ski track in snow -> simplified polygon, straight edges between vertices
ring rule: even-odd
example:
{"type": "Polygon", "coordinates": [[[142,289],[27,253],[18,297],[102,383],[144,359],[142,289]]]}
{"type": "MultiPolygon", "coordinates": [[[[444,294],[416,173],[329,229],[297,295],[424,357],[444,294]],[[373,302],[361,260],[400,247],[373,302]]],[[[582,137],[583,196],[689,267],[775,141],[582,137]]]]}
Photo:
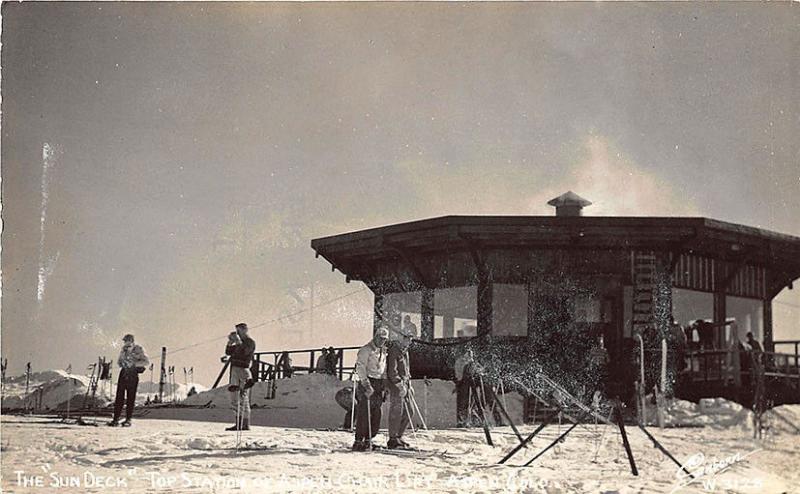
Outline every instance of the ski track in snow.
{"type": "MultiPolygon", "coordinates": [[[[407,434],[407,440],[426,451],[448,451],[448,455],[415,456],[349,452],[353,436],[347,432],[257,426],[242,435],[242,449],[235,451],[235,434],[223,430],[227,424],[191,421],[137,419],[131,428],[106,428],[107,418],[98,419],[99,427],[67,425],[50,418],[2,416],[2,492],[370,492],[478,492],[501,491],[561,493],[607,492],[670,492],[676,485],[676,468],[636,427],[626,428],[640,474],[632,477],[618,431],[605,430],[605,445],[599,449],[597,462],[591,462],[604,426],[580,426],[527,469],[518,467],[560,434],[556,424],[547,428],[528,450],[522,450],[504,466],[495,463],[517,443],[510,427],[493,428],[494,448],[485,444],[482,429],[461,430],[451,429],[407,434]],[[16,470],[43,477],[44,488],[18,487],[16,470]],[[112,478],[126,485],[115,487],[86,484],[86,479],[112,478]],[[58,479],[78,478],[81,486],[50,487],[55,474],[58,479]]],[[[715,492],[796,492],[800,481],[800,454],[796,448],[799,436],[780,431],[766,441],[753,441],[752,434],[739,428],[720,429],[708,428],[649,430],[681,461],[702,452],[708,461],[736,455],[751,455],[716,476],[715,492]]],[[[385,444],[385,430],[376,439],[376,444],[385,444]]],[[[534,427],[523,425],[521,433],[526,436],[534,427]]],[[[702,492],[701,487],[676,492],[702,492]]]]}

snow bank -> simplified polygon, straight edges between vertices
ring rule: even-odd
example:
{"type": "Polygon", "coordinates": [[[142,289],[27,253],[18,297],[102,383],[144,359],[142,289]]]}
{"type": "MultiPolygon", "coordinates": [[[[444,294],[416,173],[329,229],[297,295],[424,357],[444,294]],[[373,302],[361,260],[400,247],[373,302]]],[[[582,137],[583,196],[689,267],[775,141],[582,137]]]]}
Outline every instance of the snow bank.
{"type": "Polygon", "coordinates": [[[769,424],[770,430],[773,434],[788,434],[795,435],[800,434],[800,405],[781,405],[769,411],[766,415],[766,420],[769,424]]]}
{"type": "MultiPolygon", "coordinates": [[[[665,425],[672,427],[692,427],[733,428],[750,429],[752,425],[752,412],[735,402],[721,398],[705,398],[696,403],[677,399],[669,400],[665,410],[665,425]]],[[[655,404],[647,407],[647,423],[652,424],[657,424],[657,410],[655,404]]]]}
{"type": "MultiPolygon", "coordinates": [[[[274,398],[268,398],[272,393],[270,387],[272,383],[258,382],[250,391],[253,423],[292,427],[338,428],[342,426],[345,411],[335,401],[336,392],[351,384],[338,380],[336,377],[324,374],[300,375],[287,379],[278,380],[275,385],[274,398]]],[[[225,385],[212,390],[201,392],[182,401],[182,405],[195,406],[208,406],[208,408],[229,410],[231,406],[231,394],[225,385]]],[[[209,411],[209,415],[217,415],[209,411]]]]}
{"type": "MultiPolygon", "coordinates": [[[[190,382],[186,384],[182,383],[176,383],[174,386],[170,383],[164,383],[164,394],[172,394],[174,388],[174,394],[181,399],[185,398],[189,390],[194,386],[198,392],[207,391],[208,387],[198,383],[190,382]]],[[[137,389],[137,393],[148,395],[157,395],[159,390],[159,383],[157,382],[141,380],[137,389]]]]}
{"type": "MultiPolygon", "coordinates": [[[[309,374],[278,380],[275,384],[274,398],[269,398],[271,383],[257,382],[250,392],[252,409],[251,420],[253,424],[289,427],[339,428],[343,426],[346,410],[334,401],[336,393],[343,388],[352,386],[352,382],[339,380],[334,376],[323,374],[309,374]]],[[[413,380],[412,385],[417,403],[427,426],[431,428],[447,428],[456,426],[456,402],[455,387],[452,382],[440,380],[413,380]]],[[[231,394],[224,385],[215,389],[199,393],[182,401],[183,406],[207,407],[199,410],[169,412],[153,410],[148,416],[154,417],[162,415],[166,418],[191,416],[193,420],[227,420],[231,407],[231,394]]],[[[516,393],[508,393],[505,398],[505,404],[517,424],[522,420],[522,398],[516,393]]],[[[384,427],[388,411],[388,398],[383,407],[384,427]]],[[[414,422],[421,426],[421,421],[417,417],[414,422]]]]}
{"type": "Polygon", "coordinates": [[[90,405],[103,407],[111,400],[111,387],[107,382],[101,383],[97,390],[94,400],[90,398],[86,399],[86,391],[89,385],[90,379],[86,376],[67,373],[61,370],[45,371],[33,374],[38,378],[43,377],[49,380],[42,382],[37,382],[31,379],[30,392],[26,395],[24,391],[24,379],[22,389],[9,387],[5,389],[2,404],[2,409],[29,408],[41,411],[45,411],[65,409],[68,405],[72,408],[78,408],[90,405]]]}

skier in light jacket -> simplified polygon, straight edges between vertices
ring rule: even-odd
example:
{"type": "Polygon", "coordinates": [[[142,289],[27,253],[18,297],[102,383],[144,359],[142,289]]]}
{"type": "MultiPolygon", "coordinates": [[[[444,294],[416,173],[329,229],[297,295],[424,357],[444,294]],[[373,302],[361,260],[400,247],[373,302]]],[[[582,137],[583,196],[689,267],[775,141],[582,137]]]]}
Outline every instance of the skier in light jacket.
{"type": "Polygon", "coordinates": [[[135,343],[133,334],[128,334],[123,337],[123,345],[117,361],[120,368],[120,373],[118,379],[113,419],[108,426],[118,426],[123,404],[126,404],[126,418],[121,426],[130,426],[134,408],[139,379],[138,374],[144,372],[149,364],[149,360],[142,347],[135,343]]]}
{"type": "Polygon", "coordinates": [[[356,410],[356,426],[355,441],[352,449],[356,451],[363,451],[371,448],[372,438],[377,434],[381,419],[381,406],[384,399],[387,354],[386,345],[389,338],[388,329],[381,327],[375,333],[372,340],[361,348],[358,352],[355,369],[358,380],[356,392],[357,405],[356,410]]]}

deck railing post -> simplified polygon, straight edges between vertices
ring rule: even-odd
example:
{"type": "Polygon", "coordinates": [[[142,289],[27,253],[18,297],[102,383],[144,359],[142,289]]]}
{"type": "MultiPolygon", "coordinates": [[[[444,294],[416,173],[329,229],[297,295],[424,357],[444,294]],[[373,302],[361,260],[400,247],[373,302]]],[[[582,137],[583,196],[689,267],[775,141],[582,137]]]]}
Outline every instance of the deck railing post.
{"type": "Polygon", "coordinates": [[[261,380],[260,375],[260,354],[255,354],[255,357],[252,363],[251,368],[251,372],[253,380],[257,382],[261,380]]]}
{"type": "Polygon", "coordinates": [[[315,368],[315,351],[311,349],[310,354],[310,360],[309,369],[308,373],[310,374],[314,372],[315,368]]]}
{"type": "Polygon", "coordinates": [[[800,341],[796,341],[794,344],[795,348],[795,360],[796,366],[798,363],[798,358],[799,354],[798,351],[800,343],[800,341]]]}
{"type": "Polygon", "coordinates": [[[785,368],[786,380],[787,385],[791,385],[790,373],[789,356],[787,355],[784,357],[785,361],[785,368]]]}

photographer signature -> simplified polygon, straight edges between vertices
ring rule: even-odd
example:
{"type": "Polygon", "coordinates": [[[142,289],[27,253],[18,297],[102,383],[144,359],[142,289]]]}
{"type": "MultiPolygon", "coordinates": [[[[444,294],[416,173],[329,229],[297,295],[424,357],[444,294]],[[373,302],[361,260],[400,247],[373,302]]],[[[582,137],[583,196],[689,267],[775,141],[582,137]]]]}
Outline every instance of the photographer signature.
{"type": "Polygon", "coordinates": [[[676,471],[676,475],[677,481],[670,494],[695,482],[699,482],[705,479],[711,478],[727,470],[732,466],[743,461],[748,457],[762,450],[760,448],[746,453],[738,452],[732,455],[721,458],[713,458],[708,461],[703,453],[698,453],[690,457],[684,466],[676,471]]]}

